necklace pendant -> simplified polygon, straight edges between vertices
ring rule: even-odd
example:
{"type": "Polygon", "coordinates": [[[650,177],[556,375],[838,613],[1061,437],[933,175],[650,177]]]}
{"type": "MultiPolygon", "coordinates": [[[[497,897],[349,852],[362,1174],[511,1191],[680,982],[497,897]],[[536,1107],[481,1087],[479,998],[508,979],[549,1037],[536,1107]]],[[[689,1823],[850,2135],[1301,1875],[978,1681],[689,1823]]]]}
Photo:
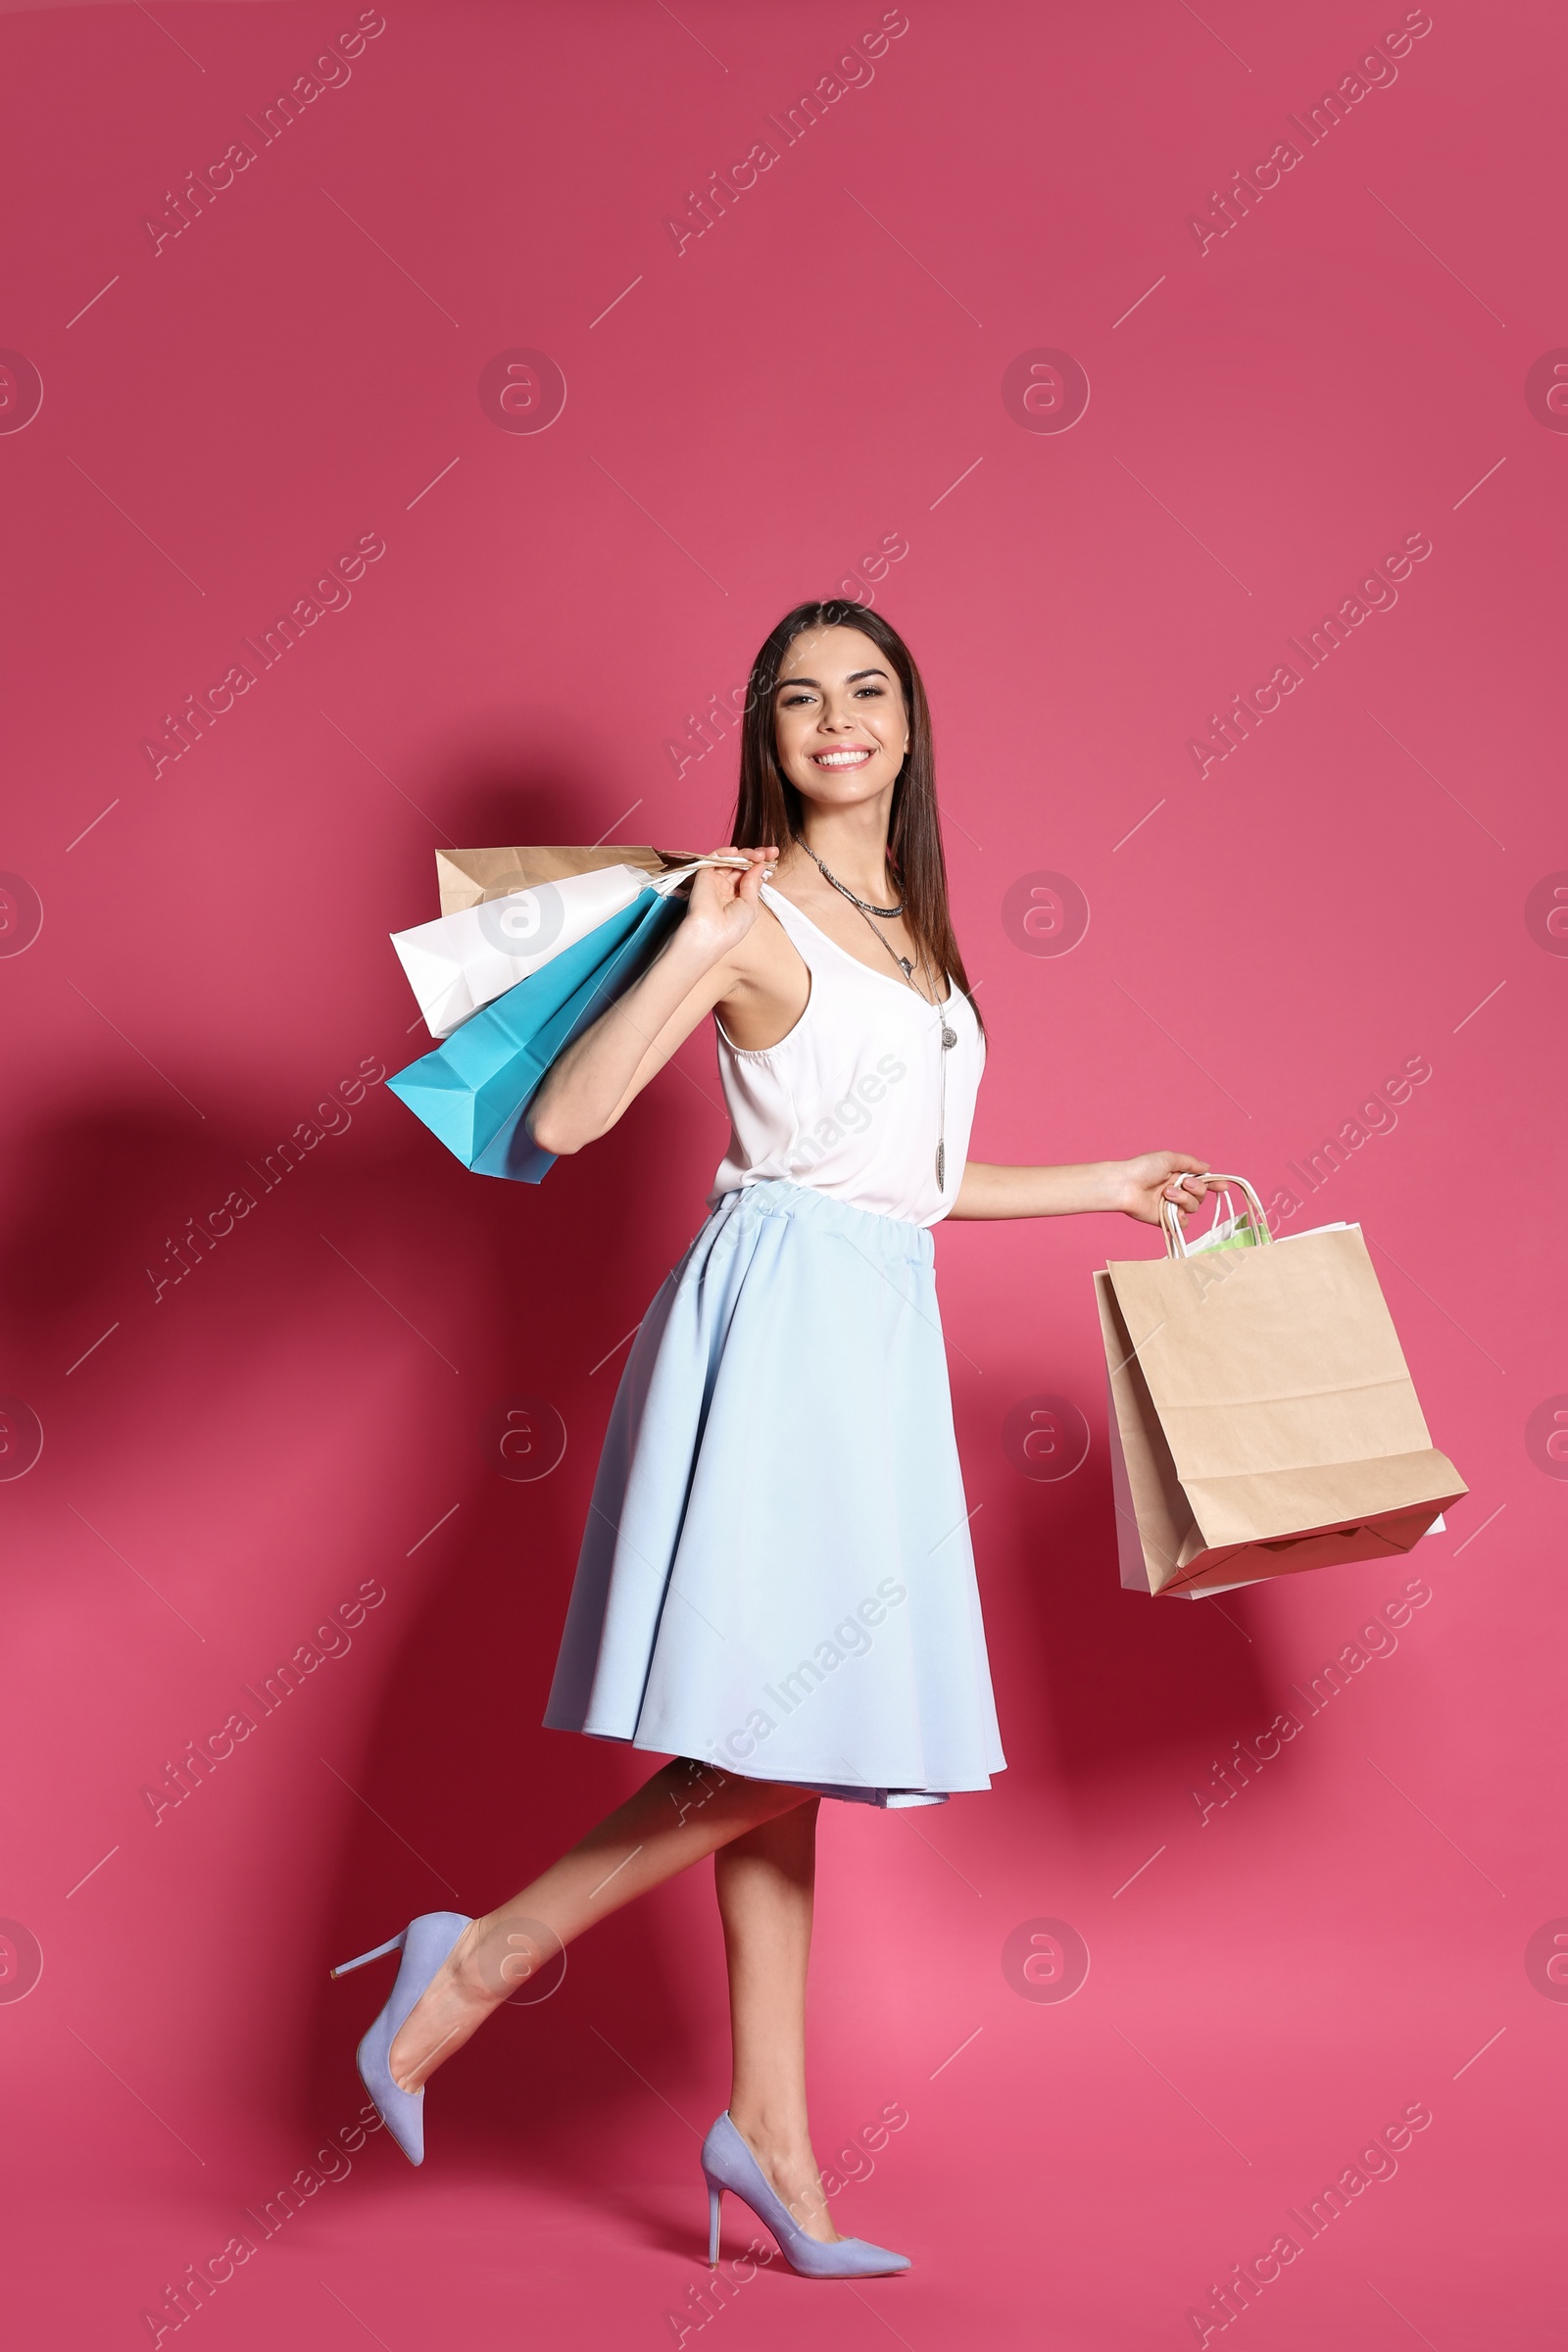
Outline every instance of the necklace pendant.
{"type": "Polygon", "coordinates": [[[944,1051],[950,1050],[956,1046],[957,1041],[956,1031],[944,1020],[941,1031],[941,1045],[944,1051]]]}
{"type": "Polygon", "coordinates": [[[912,971],[913,967],[911,959],[900,956],[897,960],[907,978],[912,978],[912,971]]]}
{"type": "Polygon", "coordinates": [[[936,1180],[939,1193],[945,1190],[945,1140],[939,1140],[936,1157],[936,1180]]]}

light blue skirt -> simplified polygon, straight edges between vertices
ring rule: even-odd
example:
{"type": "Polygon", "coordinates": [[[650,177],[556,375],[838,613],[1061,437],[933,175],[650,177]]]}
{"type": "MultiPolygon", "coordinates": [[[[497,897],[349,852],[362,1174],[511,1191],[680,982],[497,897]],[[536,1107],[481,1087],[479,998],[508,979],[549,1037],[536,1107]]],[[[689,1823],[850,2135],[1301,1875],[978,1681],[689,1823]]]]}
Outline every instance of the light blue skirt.
{"type": "Polygon", "coordinates": [[[545,1724],[879,1805],[929,1802],[989,1786],[1002,1755],[956,1442],[929,1231],[775,1179],[725,1195],[662,1287],[640,1327],[619,1387],[600,1463],[545,1724]]]}

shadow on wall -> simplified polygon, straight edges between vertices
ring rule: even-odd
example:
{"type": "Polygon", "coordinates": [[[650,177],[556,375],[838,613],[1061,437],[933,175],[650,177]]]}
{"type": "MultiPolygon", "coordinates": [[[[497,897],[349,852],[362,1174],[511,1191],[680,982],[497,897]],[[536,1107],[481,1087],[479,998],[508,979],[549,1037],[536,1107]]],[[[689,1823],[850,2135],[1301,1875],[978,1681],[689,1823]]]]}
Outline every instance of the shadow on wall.
{"type": "MultiPolygon", "coordinates": [[[[352,2054],[382,1970],[330,1986],[325,1968],[428,1908],[482,1909],[514,1890],[651,1771],[659,1760],[541,1730],[542,1715],[597,1454],[625,1349],[590,1370],[642,1311],[702,1212],[685,1088],[656,1089],[597,1151],[532,1189],[469,1176],[377,1086],[341,1139],[327,1141],[269,1192],[251,1179],[254,1206],[175,1279],[164,1242],[224,1201],[273,1127],[270,1108],[192,1081],[208,1116],[128,1100],[52,1120],[21,1140],[0,1246],[0,1317],[7,1334],[4,1388],[25,1388],[49,1442],[18,1503],[74,1534],[63,1501],[118,1493],[163,1526],[192,1528],[160,1561],[160,1583],[214,1643],[138,1662],[183,1725],[194,1680],[230,1652],[236,1677],[257,1673],[254,1638],[234,1636],[239,1612],[285,1655],[301,1617],[373,1574],[395,1593],[402,1632],[367,1735],[339,1738],[327,1703],[292,1736],[276,1836],[188,1892],[168,1920],[167,1985],[180,1982],[179,1959],[241,1917],[269,1922],[272,1947],[250,1964],[321,1988],[274,2101],[280,2124],[341,2119],[355,2090],[352,2054]],[[518,1393],[543,1396],[563,1414],[570,1438],[562,1465],[537,1483],[513,1483],[496,1459],[496,1406],[518,1393]],[[365,1800],[330,1787],[342,1834],[331,1868],[300,1882],[285,1812],[320,1819],[325,1752],[365,1800]],[[352,1406],[390,1370],[427,1399],[401,1428],[352,1406]],[[286,1559],[247,1573],[247,1495],[287,1527],[286,1559]],[[432,1491],[460,1508],[449,1525],[407,1557],[432,1491]],[[401,1316],[437,1329],[457,1379],[401,1316]],[[114,1336],[69,1378],[80,1349],[116,1323],[114,1336]],[[149,1262],[174,1284],[155,1304],[149,1262]]],[[[497,2022],[482,2056],[442,2078],[444,2111],[516,2133],[516,2117],[584,2119],[640,2088],[587,2031],[590,2014],[613,2042],[681,2048],[693,2020],[647,1904],[613,1919],[574,1953],[570,1980],[541,2019],[497,2022]]],[[[16,1565],[58,1612],[81,1705],[117,1661],[65,1636],[92,1612],[82,1583],[92,1536],[16,1565]]],[[[104,1760],[119,1784],[147,1770],[141,1753],[104,1760]]],[[[480,817],[476,839],[512,837],[480,817]]]]}
{"type": "MultiPolygon", "coordinates": [[[[541,1729],[597,1458],[631,1332],[696,1222],[691,1214],[650,1248],[649,1219],[626,1210],[647,1166],[680,1156],[681,1104],[666,1094],[644,1101],[589,1159],[563,1162],[537,1191],[453,1172],[488,1236],[483,1315],[484,1413],[468,1433],[453,1494],[463,1494],[462,1519],[433,1539],[417,1610],[383,1687],[360,1784],[385,1826],[362,1812],[349,1820],[332,1916],[333,1961],[384,1938],[417,1909],[482,1910],[512,1895],[656,1770],[662,1758],[541,1729]],[[555,1405],[568,1433],[564,1460],[537,1484],[508,1479],[498,1454],[496,1407],[517,1394],[555,1405]]],[[[658,1895],[626,1908],[573,1945],[564,1979],[547,1971],[544,2001],[523,1996],[489,2024],[479,2044],[441,2077],[439,2099],[449,2129],[464,2121],[504,2144],[504,2162],[564,2177],[605,2110],[649,2095],[607,2045],[679,2058],[694,2035],[692,1966],[669,1949],[658,1895]]],[[[391,1982],[384,1966],[330,1988],[319,2023],[315,2080],[349,2079],[352,2047],[391,1982]]],[[[439,1213],[411,1200],[409,1213],[428,1232],[439,1213]]],[[[476,1360],[481,1317],[476,1311],[466,1344],[476,1360]]]]}

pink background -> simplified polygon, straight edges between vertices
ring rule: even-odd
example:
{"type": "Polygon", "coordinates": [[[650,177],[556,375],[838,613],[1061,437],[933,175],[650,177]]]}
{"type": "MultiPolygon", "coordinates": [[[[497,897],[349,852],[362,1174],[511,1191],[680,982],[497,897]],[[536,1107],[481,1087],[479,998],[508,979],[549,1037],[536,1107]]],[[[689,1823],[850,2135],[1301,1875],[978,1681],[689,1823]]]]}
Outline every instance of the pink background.
{"type": "Polygon", "coordinates": [[[1560,1045],[1560,574],[1565,419],[1546,400],[1563,317],[1558,14],[1455,0],[1315,146],[1289,126],[1404,19],[1399,7],[915,5],[903,30],[792,146],[767,127],[882,17],[878,7],[385,5],[385,27],[270,146],[244,128],[358,14],[353,5],[6,11],[7,347],[31,365],[5,377],[6,817],[4,1324],[5,1839],[0,1955],[15,2340],[95,2348],[152,2340],[140,2314],[245,2230],[258,2249],[201,2310],[206,2347],[544,2341],[745,2344],[1164,2346],[1408,2105],[1433,2120],[1235,2323],[1254,2348],[1546,2345],[1562,2337],[1560,2131],[1568,2010],[1543,1957],[1568,1904],[1560,1812],[1563,1472],[1560,1045]],[[1092,1267],[1155,1240],[1113,1220],[944,1230],[938,1256],[1008,1768],[992,1794],[916,1816],[825,1818],[812,2034],[817,2149],[827,2164],[890,2104],[908,2116],[836,2201],[839,2226],[911,2250],[912,2276],[833,2293],[764,2271],[704,2324],[698,2139],[727,2091],[720,1941],[704,1872],[598,1931],[540,2013],[502,2019],[433,2087],[422,2174],[376,2136],[270,2239],[246,2223],[359,2109],[351,2052],[385,1980],[324,1975],[420,1908],[493,1904],[634,1784],[639,1762],[538,1728],[619,1344],[693,1231],[724,1139],[709,1038],[698,1036],[609,1140],[533,1190],[468,1177],[377,1083],[271,1192],[246,1173],[362,1065],[392,1071],[420,1050],[387,932],[430,916],[440,844],[724,838],[734,737],[670,755],[787,605],[858,575],[916,649],[934,699],[956,923],[992,1032],[976,1155],[1060,1161],[1179,1146],[1277,1192],[1409,1059],[1431,1070],[1297,1216],[1363,1220],[1432,1429],[1472,1491],[1414,1557],[1161,1605],[1118,1590],[1092,1267]],[[154,1820],[142,1791],[365,1583],[386,1597],[189,1799],[154,1820]],[[366,534],[386,551],[176,761],[141,748],[366,534]],[[548,355],[567,392],[548,431],[504,430],[480,372],[516,349],[548,355]],[[1411,534],[1432,551],[1314,671],[1289,650],[1411,534]],[[1088,1456],[1065,1478],[1027,1476],[1007,1417],[1042,1393],[1085,1417],[1088,1456]],[[1294,1693],[1419,1572],[1430,1597],[1314,1716],[1294,1693]],[[1070,2000],[1027,1998],[1008,1938],[1062,1921],[1091,1955],[1070,2000]],[[521,1396],[561,1414],[566,1453],[543,1480],[502,1476],[497,1418],[521,1396]],[[1302,682],[1200,779],[1188,740],[1288,661],[1302,682]],[[764,138],[779,158],[679,253],[664,219],[764,138]],[[1217,1762],[1294,1706],[1303,1729],[1229,1805],[1200,1814],[1217,1762]],[[256,160],[156,250],[143,218],[242,137],[256,160]],[[1044,348],[1086,371],[1089,408],[1060,433],[1050,375],[1027,413],[1001,386],[1044,348]],[[1004,914],[1039,872],[1070,877],[1091,920],[1065,940],[1004,914]],[[1211,192],[1293,137],[1301,159],[1222,236],[1211,192]],[[242,1186],[257,1201],[176,1283],[168,1246],[242,1186]]]}

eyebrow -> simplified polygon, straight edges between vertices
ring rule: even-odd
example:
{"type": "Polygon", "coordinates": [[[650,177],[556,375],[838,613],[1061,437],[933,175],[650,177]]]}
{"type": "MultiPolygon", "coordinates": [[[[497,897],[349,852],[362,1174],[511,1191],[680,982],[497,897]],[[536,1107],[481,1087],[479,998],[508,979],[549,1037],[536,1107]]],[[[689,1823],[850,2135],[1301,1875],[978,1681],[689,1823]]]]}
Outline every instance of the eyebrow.
{"type": "MultiPolygon", "coordinates": [[[[783,691],[794,686],[808,686],[820,689],[820,682],[814,678],[802,676],[793,676],[779,681],[775,691],[783,691]]],[[[879,667],[872,666],[847,675],[845,682],[852,683],[864,678],[875,676],[887,677],[888,673],[879,667]]]]}

